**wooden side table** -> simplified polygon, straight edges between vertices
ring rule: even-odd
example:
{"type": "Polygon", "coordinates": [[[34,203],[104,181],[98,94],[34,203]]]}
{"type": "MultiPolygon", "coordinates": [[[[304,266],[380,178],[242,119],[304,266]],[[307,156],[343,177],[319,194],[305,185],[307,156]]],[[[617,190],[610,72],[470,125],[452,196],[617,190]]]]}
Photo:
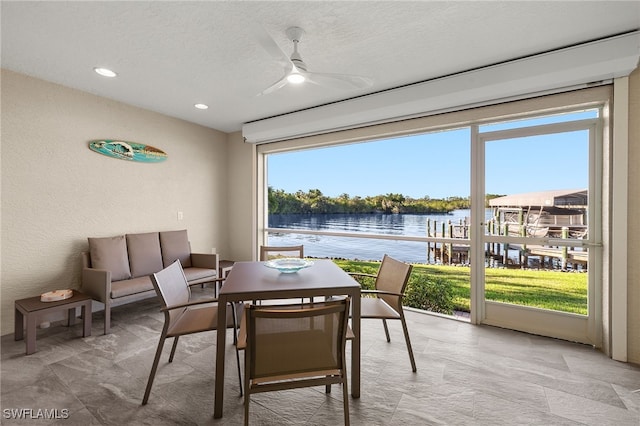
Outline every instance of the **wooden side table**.
{"type": "Polygon", "coordinates": [[[88,296],[76,290],[73,290],[73,297],[64,300],[49,302],[42,302],[39,296],[17,300],[15,302],[15,328],[14,335],[16,341],[24,339],[24,319],[26,316],[26,355],[36,352],[36,324],[38,318],[45,314],[66,310],[68,311],[68,326],[74,325],[76,320],[75,311],[76,307],[81,307],[83,323],[83,337],[91,336],[92,318],[92,299],[88,296]]]}

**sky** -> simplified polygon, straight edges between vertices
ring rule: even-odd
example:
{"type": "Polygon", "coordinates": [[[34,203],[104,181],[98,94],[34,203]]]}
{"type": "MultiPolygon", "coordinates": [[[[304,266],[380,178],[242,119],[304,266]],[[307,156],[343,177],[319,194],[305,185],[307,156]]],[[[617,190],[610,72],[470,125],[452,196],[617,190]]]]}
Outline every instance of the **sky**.
{"type": "MultiPolygon", "coordinates": [[[[345,193],[352,197],[362,197],[397,193],[414,198],[444,198],[454,196],[466,197],[470,195],[470,129],[460,129],[324,148],[268,155],[268,186],[291,193],[319,189],[325,196],[336,197],[345,193]]],[[[588,132],[582,131],[535,137],[490,141],[486,143],[485,180],[485,193],[503,195],[555,189],[586,189],[588,185],[588,132]]],[[[507,124],[482,127],[481,131],[498,130],[519,125],[545,124],[569,118],[578,119],[593,117],[595,112],[585,113],[507,124]]]]}

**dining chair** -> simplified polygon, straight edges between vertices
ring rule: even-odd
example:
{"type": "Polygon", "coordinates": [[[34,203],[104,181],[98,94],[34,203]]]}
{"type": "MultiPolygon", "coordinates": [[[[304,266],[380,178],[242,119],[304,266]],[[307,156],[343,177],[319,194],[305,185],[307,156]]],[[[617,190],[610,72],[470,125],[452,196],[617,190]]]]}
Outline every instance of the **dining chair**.
{"type": "Polygon", "coordinates": [[[264,245],[260,247],[260,261],[267,261],[273,259],[284,257],[304,258],[304,245],[288,246],[266,246],[264,245]]]}
{"type": "Polygon", "coordinates": [[[417,370],[403,309],[402,302],[404,294],[412,269],[412,265],[397,260],[385,254],[377,274],[348,273],[355,277],[371,277],[375,279],[375,290],[362,289],[361,294],[361,319],[382,319],[387,342],[391,342],[386,320],[401,320],[405,340],[413,372],[417,370]]]}
{"type": "MultiPolygon", "coordinates": [[[[173,360],[177,347],[179,336],[208,331],[217,329],[218,306],[216,299],[190,300],[191,292],[179,260],[177,260],[172,264],[160,271],[151,275],[151,279],[162,305],[161,310],[164,314],[165,320],[144,395],[142,405],[147,404],[166,338],[174,338],[173,344],[169,358],[170,364],[173,360]]],[[[234,329],[234,336],[237,336],[237,324],[234,309],[228,311],[226,325],[234,329]]],[[[241,381],[240,368],[240,361],[236,344],[236,358],[238,365],[238,373],[241,381]]]]}
{"type": "Polygon", "coordinates": [[[331,390],[331,384],[342,384],[344,424],[349,426],[348,386],[347,381],[345,348],[350,301],[349,297],[341,299],[312,304],[278,305],[249,305],[244,312],[244,326],[239,338],[239,347],[245,349],[244,405],[245,403],[244,424],[248,426],[250,397],[255,393],[276,391],[323,385],[328,394],[331,390]]]}
{"type": "MultiPolygon", "coordinates": [[[[269,246],[261,245],[260,248],[260,261],[269,261],[269,260],[287,257],[298,258],[304,258],[304,245],[288,246],[269,246]]],[[[301,302],[304,303],[304,298],[301,302]]]]}

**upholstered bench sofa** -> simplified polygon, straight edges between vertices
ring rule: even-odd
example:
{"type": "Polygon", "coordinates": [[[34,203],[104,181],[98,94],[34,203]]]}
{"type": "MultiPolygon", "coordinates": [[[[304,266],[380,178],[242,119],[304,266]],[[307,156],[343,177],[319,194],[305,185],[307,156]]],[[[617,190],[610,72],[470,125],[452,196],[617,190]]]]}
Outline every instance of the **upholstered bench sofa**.
{"type": "Polygon", "coordinates": [[[189,285],[209,283],[216,281],[218,268],[218,258],[216,254],[192,254],[186,230],[130,234],[102,238],[88,238],[89,251],[82,253],[83,264],[81,290],[93,299],[103,303],[105,307],[104,333],[108,335],[110,328],[111,308],[120,305],[156,296],[150,276],[168,266],[176,260],[180,260],[189,285]]]}

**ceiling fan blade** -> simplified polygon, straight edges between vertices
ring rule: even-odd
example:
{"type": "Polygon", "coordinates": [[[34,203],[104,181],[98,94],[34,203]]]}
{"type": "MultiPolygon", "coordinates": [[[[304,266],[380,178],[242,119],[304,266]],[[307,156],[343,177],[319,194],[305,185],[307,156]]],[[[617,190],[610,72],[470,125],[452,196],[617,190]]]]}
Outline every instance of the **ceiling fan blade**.
{"type": "Polygon", "coordinates": [[[269,94],[274,92],[289,84],[288,80],[287,79],[288,75],[286,73],[281,79],[269,86],[269,87],[258,94],[255,96],[261,96],[269,94]]]}
{"type": "Polygon", "coordinates": [[[322,86],[334,87],[341,89],[361,89],[371,87],[373,83],[373,79],[367,77],[355,75],[327,73],[305,72],[305,76],[309,82],[322,86]]]}
{"type": "Polygon", "coordinates": [[[256,39],[263,49],[275,60],[283,65],[288,66],[291,64],[290,58],[279,46],[264,27],[260,24],[256,24],[252,26],[252,31],[256,39]]]}

